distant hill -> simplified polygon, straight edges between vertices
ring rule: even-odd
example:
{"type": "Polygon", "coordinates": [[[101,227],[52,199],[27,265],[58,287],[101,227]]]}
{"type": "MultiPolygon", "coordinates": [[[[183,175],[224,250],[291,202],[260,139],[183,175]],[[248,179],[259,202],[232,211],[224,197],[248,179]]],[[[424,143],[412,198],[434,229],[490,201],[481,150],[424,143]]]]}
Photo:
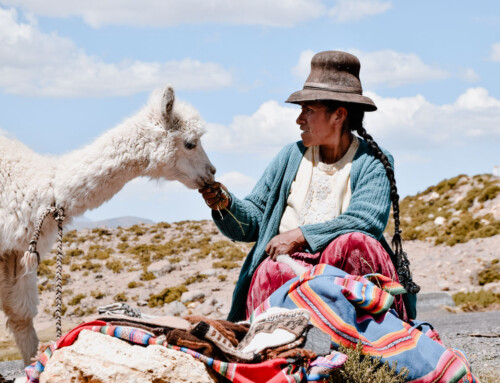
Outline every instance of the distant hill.
{"type": "MultiPolygon", "coordinates": [[[[443,243],[450,246],[460,243],[464,243],[474,238],[481,238],[490,237],[500,233],[500,178],[487,174],[473,176],[461,175],[443,181],[414,196],[405,197],[400,203],[402,237],[406,240],[431,240],[437,245],[443,243]]],[[[385,233],[390,237],[394,231],[392,218],[385,233]]]]}
{"type": "Polygon", "coordinates": [[[82,217],[74,220],[72,224],[68,225],[68,230],[74,230],[89,229],[101,227],[114,228],[122,227],[125,228],[142,223],[147,224],[154,224],[155,222],[151,220],[143,218],[130,216],[123,216],[125,217],[120,217],[97,221],[93,221],[82,217]]]}

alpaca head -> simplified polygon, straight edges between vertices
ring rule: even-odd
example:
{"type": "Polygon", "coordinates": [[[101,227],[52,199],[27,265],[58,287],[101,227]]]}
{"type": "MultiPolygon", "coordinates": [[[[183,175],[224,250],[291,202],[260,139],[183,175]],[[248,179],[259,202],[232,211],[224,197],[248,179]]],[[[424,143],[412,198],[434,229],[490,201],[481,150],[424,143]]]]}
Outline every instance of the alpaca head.
{"type": "Polygon", "coordinates": [[[154,142],[148,143],[152,150],[147,154],[149,163],[145,173],[153,178],[162,178],[179,181],[190,188],[198,188],[214,182],[215,169],[208,158],[201,144],[200,138],[205,131],[197,111],[188,104],[176,101],[174,91],[171,86],[167,86],[161,95],[155,91],[150,102],[152,109],[151,117],[154,130],[154,142]]]}

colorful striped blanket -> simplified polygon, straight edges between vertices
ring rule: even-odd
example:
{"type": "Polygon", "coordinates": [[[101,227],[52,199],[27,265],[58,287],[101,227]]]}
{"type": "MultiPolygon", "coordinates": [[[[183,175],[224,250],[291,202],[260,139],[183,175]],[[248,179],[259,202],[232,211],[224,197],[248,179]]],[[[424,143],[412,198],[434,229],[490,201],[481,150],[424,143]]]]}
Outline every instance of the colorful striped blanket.
{"type": "MultiPolygon", "coordinates": [[[[417,322],[409,324],[399,319],[395,313],[389,309],[394,299],[393,294],[402,292],[402,286],[379,274],[366,275],[362,277],[350,275],[337,268],[322,264],[315,267],[300,277],[290,280],[269,297],[251,316],[254,317],[271,307],[280,307],[292,309],[305,308],[311,313],[311,323],[331,336],[333,349],[337,349],[341,345],[355,348],[359,340],[363,346],[362,352],[373,357],[381,357],[382,362],[397,363],[398,373],[404,366],[410,371],[406,380],[415,383],[438,383],[442,382],[473,383],[478,382],[471,373],[469,364],[463,354],[456,350],[444,347],[431,327],[417,322]]],[[[295,365],[282,358],[254,364],[232,363],[213,359],[187,348],[169,344],[161,337],[156,337],[142,330],[130,327],[112,326],[102,321],[95,321],[78,326],[46,349],[37,362],[26,368],[28,382],[39,383],[39,378],[53,352],[60,348],[73,344],[81,330],[90,330],[116,337],[144,346],[157,344],[192,355],[233,383],[280,383],[314,381],[323,381],[333,369],[340,367],[345,361],[345,355],[334,351],[326,357],[319,358],[312,362],[308,371],[302,366],[295,365]]]]}
{"type": "Polygon", "coordinates": [[[252,315],[252,318],[270,307],[299,308],[307,309],[311,314],[311,323],[331,336],[333,348],[337,348],[341,345],[354,348],[360,339],[363,346],[362,352],[373,357],[381,357],[381,362],[397,363],[398,373],[404,366],[410,371],[407,380],[414,383],[449,382],[471,383],[477,381],[471,373],[469,364],[461,352],[444,346],[433,338],[434,334],[430,327],[420,322],[407,323],[399,319],[394,311],[389,309],[394,299],[393,294],[402,293],[402,286],[381,274],[370,274],[363,277],[350,275],[339,269],[325,264],[320,264],[298,278],[290,280],[271,295],[252,315]]]}

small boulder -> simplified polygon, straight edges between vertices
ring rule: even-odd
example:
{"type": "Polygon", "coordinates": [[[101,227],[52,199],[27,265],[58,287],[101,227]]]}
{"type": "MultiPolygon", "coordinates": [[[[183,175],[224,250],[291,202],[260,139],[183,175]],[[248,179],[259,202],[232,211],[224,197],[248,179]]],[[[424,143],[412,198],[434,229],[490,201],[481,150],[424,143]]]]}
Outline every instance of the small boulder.
{"type": "Polygon", "coordinates": [[[178,301],[174,301],[164,306],[164,307],[163,311],[165,315],[175,316],[179,316],[183,315],[186,311],[186,309],[185,305],[178,301]]]}
{"type": "Polygon", "coordinates": [[[148,272],[152,272],[156,277],[159,277],[169,273],[175,268],[169,261],[165,260],[160,260],[162,261],[155,262],[149,265],[147,270],[148,272]]]}
{"type": "Polygon", "coordinates": [[[48,361],[44,371],[40,377],[40,383],[65,383],[69,382],[78,383],[88,382],[97,383],[110,383],[114,382],[131,383],[140,382],[144,383],[153,382],[158,383],[189,382],[210,383],[217,382],[211,376],[205,364],[189,355],[182,352],[173,350],[157,345],[151,345],[147,347],[132,345],[119,339],[99,333],[83,330],[74,344],[55,351],[53,355],[48,361]]]}

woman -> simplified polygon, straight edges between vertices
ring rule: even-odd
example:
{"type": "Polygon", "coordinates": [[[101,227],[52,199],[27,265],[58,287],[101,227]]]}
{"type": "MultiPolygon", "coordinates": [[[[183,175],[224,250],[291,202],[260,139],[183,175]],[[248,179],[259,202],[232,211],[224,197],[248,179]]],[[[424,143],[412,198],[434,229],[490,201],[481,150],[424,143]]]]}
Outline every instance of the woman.
{"type": "MultiPolygon", "coordinates": [[[[329,51],[316,54],[312,60],[310,74],[302,90],[292,94],[286,102],[302,105],[302,109],[296,123],[300,126],[302,141],[287,146],[274,158],[249,196],[242,200],[229,193],[223,184],[217,183],[200,190],[208,206],[213,209],[213,218],[220,231],[233,240],[256,242],[245,261],[233,294],[233,301],[228,319],[234,321],[244,319],[277,288],[295,276],[288,266],[274,261],[278,254],[288,254],[298,262],[309,268],[318,263],[327,263],[355,275],[378,272],[401,282],[409,293],[416,294],[419,288],[412,282],[405,253],[401,249],[398,196],[390,154],[382,151],[363,127],[364,112],[377,110],[373,101],[363,95],[359,77],[360,63],[356,57],[344,52],[329,51]],[[382,236],[388,220],[392,200],[396,228],[393,242],[396,252],[395,256],[382,236]],[[362,139],[353,135],[354,130],[362,139]]],[[[405,306],[401,297],[396,298],[395,308],[402,319],[415,318],[414,301],[405,306]]]]}

